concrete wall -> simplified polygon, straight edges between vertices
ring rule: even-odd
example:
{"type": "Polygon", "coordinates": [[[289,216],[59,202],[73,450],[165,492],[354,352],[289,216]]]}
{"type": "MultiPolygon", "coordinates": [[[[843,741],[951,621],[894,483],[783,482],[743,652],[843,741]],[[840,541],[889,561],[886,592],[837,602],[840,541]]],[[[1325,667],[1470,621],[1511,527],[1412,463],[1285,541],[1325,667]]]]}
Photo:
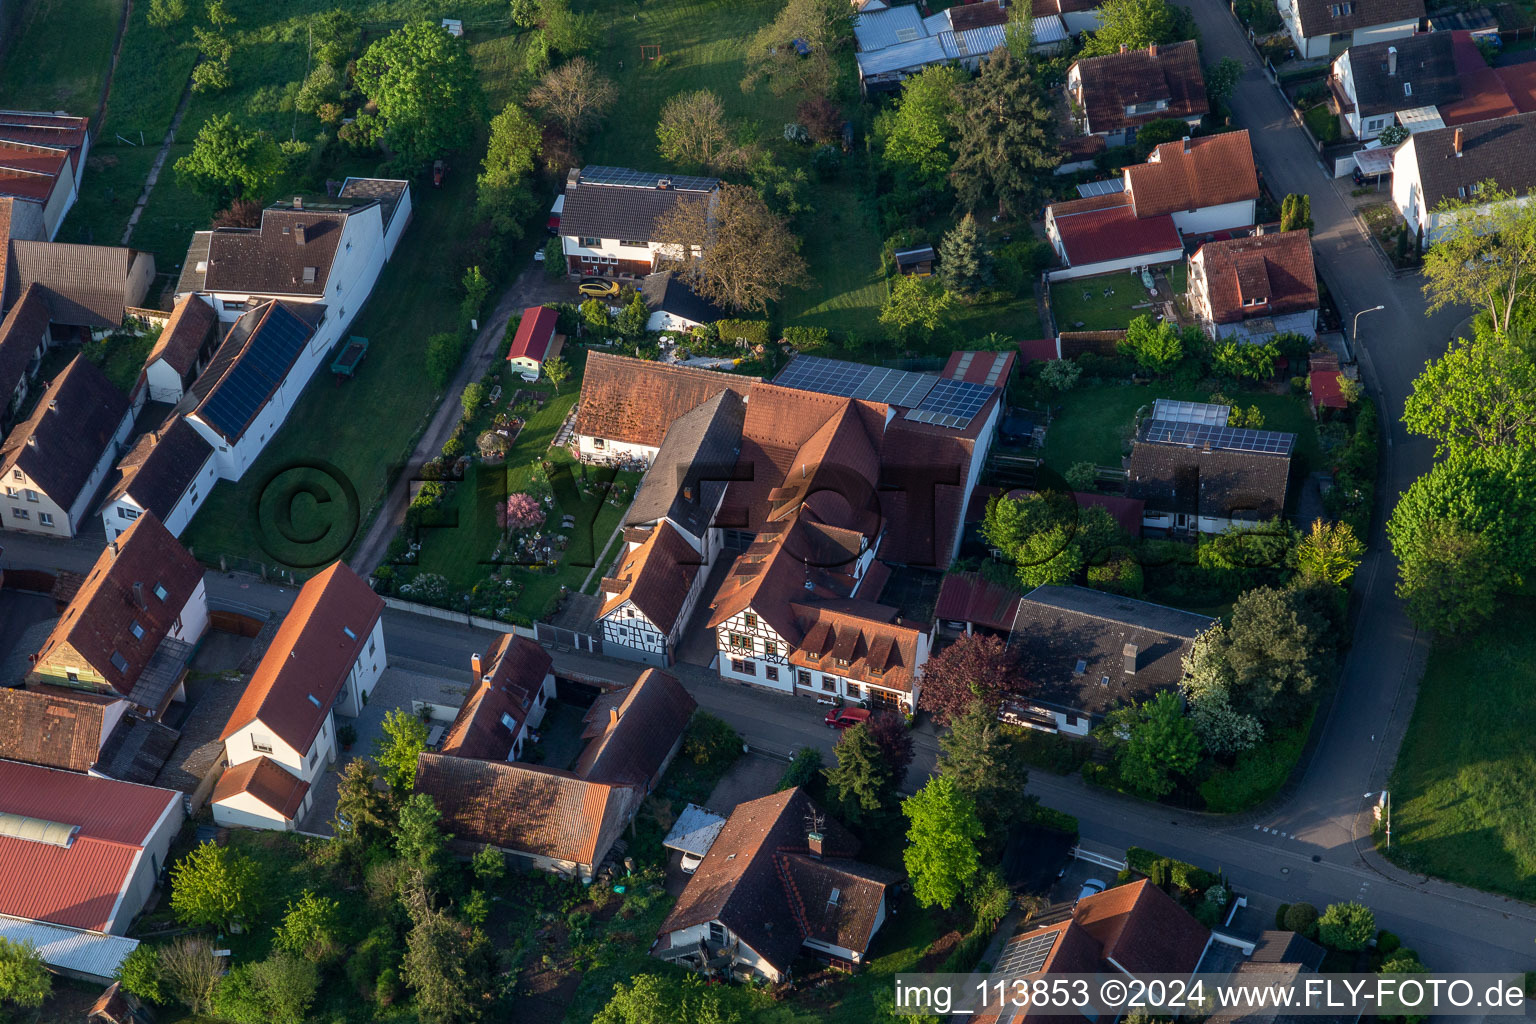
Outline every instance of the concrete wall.
{"type": "Polygon", "coordinates": [[[1185,250],[1181,247],[1160,252],[1117,260],[1113,260],[1067,267],[1047,272],[1047,279],[1052,282],[1128,270],[1137,270],[1143,267],[1177,262],[1183,259],[1185,250]]]}
{"type": "Polygon", "coordinates": [[[183,802],[180,798],[168,801],[166,808],[143,843],[141,852],[136,856],[131,868],[129,879],[107,924],[106,931],[113,934],[124,934],[153,892],[157,884],[160,870],[166,865],[169,848],[184,819],[183,802]]]}
{"type": "Polygon", "coordinates": [[[1184,235],[1195,235],[1249,226],[1255,223],[1256,201],[1248,200],[1201,208],[1193,211],[1175,212],[1171,215],[1176,228],[1184,235]]]}

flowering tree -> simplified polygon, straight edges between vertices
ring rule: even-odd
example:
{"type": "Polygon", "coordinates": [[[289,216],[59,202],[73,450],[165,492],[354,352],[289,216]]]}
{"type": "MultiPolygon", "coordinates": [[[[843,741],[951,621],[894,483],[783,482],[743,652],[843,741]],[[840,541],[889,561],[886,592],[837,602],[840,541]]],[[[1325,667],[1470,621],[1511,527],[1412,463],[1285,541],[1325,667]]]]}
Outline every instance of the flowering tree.
{"type": "Polygon", "coordinates": [[[545,520],[545,512],[536,499],[527,493],[519,493],[509,496],[506,502],[506,526],[512,529],[525,529],[540,526],[545,520]]]}

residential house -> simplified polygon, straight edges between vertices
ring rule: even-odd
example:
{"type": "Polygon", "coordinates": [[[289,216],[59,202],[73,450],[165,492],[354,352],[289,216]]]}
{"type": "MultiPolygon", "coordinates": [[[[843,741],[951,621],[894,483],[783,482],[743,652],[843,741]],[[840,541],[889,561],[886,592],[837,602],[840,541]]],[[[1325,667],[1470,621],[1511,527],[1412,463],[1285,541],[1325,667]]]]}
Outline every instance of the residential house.
{"type": "Polygon", "coordinates": [[[121,328],[127,308],[142,306],[155,277],[154,255],[130,248],[27,240],[10,238],[5,245],[4,300],[7,308],[26,294],[30,286],[40,284],[49,309],[49,316],[56,339],[88,337],[99,340],[121,328]]]}
{"type": "Polygon", "coordinates": [[[206,369],[197,377],[176,409],[215,451],[213,461],[219,477],[237,482],[280,428],[308,382],[311,373],[305,366],[327,350],[318,340],[328,331],[321,328],[330,321],[325,307],[317,304],[291,304],[285,300],[268,301],[241,316],[231,327],[206,369]]]}
{"type": "MultiPolygon", "coordinates": [[[[1212,933],[1152,882],[1146,879],[1114,887],[1078,900],[1066,919],[1022,932],[1003,947],[993,973],[1014,977],[1075,974],[1123,975],[1143,980],[1159,974],[1187,978],[1195,973],[1212,941],[1212,933]]],[[[977,1017],[986,1024],[1013,1024],[1054,1019],[1043,1010],[1019,1007],[977,1017]]]]}
{"type": "Polygon", "coordinates": [[[652,274],[663,260],[665,245],[655,237],[655,224],[681,201],[701,202],[708,200],[721,184],[717,179],[599,166],[570,169],[565,190],[565,204],[560,216],[562,247],[569,275],[637,278],[652,274]]]}
{"type": "Polygon", "coordinates": [[[1198,128],[1209,109],[1196,41],[1192,40],[1078,60],[1068,69],[1065,89],[1077,134],[1102,137],[1108,147],[1134,144],[1138,130],[1149,122],[1170,119],[1183,120],[1191,133],[1198,128]]]}
{"type": "Polygon", "coordinates": [[[674,677],[650,668],[630,688],[601,697],[589,715],[586,744],[573,772],[530,764],[426,752],[419,755],[414,791],[432,796],[456,849],[496,848],[538,868],[592,882],[624,829],[681,747],[684,731],[696,704],[674,677]]]}
{"type": "Polygon", "coordinates": [[[29,394],[43,356],[50,346],[49,309],[40,286],[34,284],[28,288],[22,299],[13,306],[0,324],[0,436],[13,425],[29,394]]]}
{"type": "Polygon", "coordinates": [[[159,718],[172,700],[184,700],[183,680],[194,649],[208,628],[209,616],[202,568],[151,512],[146,512],[115,540],[110,540],[35,657],[25,681],[123,696],[146,717],[159,718]]]}
{"type": "Polygon", "coordinates": [[[1302,229],[1287,232],[1207,242],[1188,259],[1188,293],[1192,310],[1212,336],[1261,343],[1278,334],[1293,333],[1310,339],[1316,335],[1319,303],[1310,232],[1302,229]]]}
{"type": "Polygon", "coordinates": [[[581,394],[574,429],[578,457],[586,461],[636,461],[648,464],[657,454],[672,422],[722,391],[731,390],[744,398],[757,378],[590,351],[584,371],[581,394]]]}
{"type": "Polygon", "coordinates": [[[721,553],[724,532],[716,518],[738,458],[745,407],[738,393],[725,389],[673,421],[627,512],[623,525],[625,546],[615,570],[601,581],[604,601],[597,617],[607,652],[662,667],[672,663],[681,634],[691,616],[712,565],[721,553]]]}
{"type": "Polygon", "coordinates": [[[508,633],[493,641],[483,664],[478,653],[472,657],[472,690],[442,740],[439,750],[444,755],[512,762],[522,755],[524,738],[541,724],[550,699],[556,695],[551,656],[535,641],[508,633]]]}
{"type": "Polygon", "coordinates": [[[1297,57],[1307,59],[1334,56],[1349,47],[1408,37],[1415,33],[1425,13],[1424,0],[1279,0],[1279,10],[1283,21],[1295,45],[1297,57]]]}
{"type": "Polygon", "coordinates": [[[100,510],[108,541],[116,539],[146,512],[153,512],[173,537],[179,537],[218,480],[213,448],[182,415],[174,415],[166,426],[142,435],[116,467],[117,478],[100,510]]]}
{"type": "Polygon", "coordinates": [[[175,404],[182,399],[198,376],[207,366],[222,337],[218,313],[210,303],[196,295],[188,295],[179,300],[146,359],[143,375],[148,389],[148,400],[175,404]]]}
{"type": "Polygon", "coordinates": [[[545,361],[558,355],[562,347],[563,336],[556,334],[558,315],[554,309],[541,306],[531,306],[524,310],[506,358],[512,369],[529,382],[538,381],[545,361]]]}
{"type": "Polygon", "coordinates": [[[25,220],[39,222],[38,228],[18,237],[52,240],[78,196],[91,142],[87,118],[58,113],[0,110],[0,195],[28,209],[25,220]]]}
{"type": "Polygon", "coordinates": [[[1178,533],[1221,533],[1238,524],[1252,524],[1275,519],[1285,512],[1295,435],[1287,432],[1228,428],[1229,406],[1176,402],[1159,399],[1140,429],[1132,448],[1127,494],[1145,502],[1144,527],[1178,533]]]}
{"type": "MultiPolygon", "coordinates": [[[[930,65],[951,63],[976,72],[983,58],[1006,43],[1007,7],[998,0],[981,0],[973,4],[956,5],[924,18],[917,6],[898,5],[876,9],[866,8],[853,18],[861,89],[866,93],[899,89],[902,80],[930,65]]],[[[1061,18],[1051,13],[1032,18],[1031,50],[1043,53],[1056,51],[1066,44],[1069,32],[1061,18]]]]}
{"type": "Polygon", "coordinates": [[[673,331],[686,332],[703,325],[727,318],[728,312],[699,296],[671,270],[647,275],[641,282],[639,290],[651,312],[647,325],[648,331],[673,331]]]}
{"type": "Polygon", "coordinates": [[[1484,182],[1492,181],[1498,188],[1518,193],[1520,203],[1529,201],[1528,193],[1536,186],[1536,112],[1479,121],[1461,126],[1414,132],[1393,156],[1392,201],[1410,228],[1427,246],[1443,233],[1455,216],[1440,209],[1443,202],[1472,199],[1484,182]]]}
{"type": "Polygon", "coordinates": [[[94,693],[45,684],[35,684],[24,687],[0,687],[0,759],[20,762],[143,784],[152,784],[179,736],[176,730],[132,714],[130,702],[119,694],[94,693]]]}
{"type": "Polygon", "coordinates": [[[1000,718],[1047,732],[1085,736],[1108,712],[1125,705],[1142,702],[1176,686],[1183,674],[1182,659],[1190,652],[1194,639],[1216,623],[1212,618],[1106,592],[1075,586],[1041,585],[1019,599],[1008,644],[1017,657],[1019,676],[1034,684],[1030,692],[1007,700],[1000,718]]]}
{"type": "Polygon", "coordinates": [[[1255,223],[1259,187],[1248,134],[1245,130],[1159,144],[1145,163],[1125,167],[1120,191],[1049,205],[1045,211],[1046,233],[1065,268],[1051,272],[1053,281],[1173,262],[1183,257],[1186,240],[1249,228],[1255,223]]]}
{"type": "Polygon", "coordinates": [[[9,761],[0,761],[0,821],[6,822],[0,836],[0,938],[32,942],[52,970],[106,983],[138,941],[122,937],[154,892],[160,872],[168,863],[169,849],[185,818],[179,792],[9,761]]]}
{"type": "MultiPolygon", "coordinates": [[[[1327,952],[1316,943],[1295,932],[1285,931],[1263,931],[1247,958],[1236,964],[1231,973],[1236,984],[1279,985],[1305,985],[1307,980],[1303,976],[1320,972],[1327,952]]],[[[1215,1024],[1290,1024],[1300,1019],[1299,1015],[1268,1007],[1256,1007],[1251,1009],[1235,1009],[1214,1014],[1209,1018],[1215,1024]]],[[[1358,1011],[1341,1006],[1336,1014],[1318,1018],[1318,1024],[1353,1024],[1361,1017],[1358,1011]]]]}
{"type": "Polygon", "coordinates": [[[2,529],[55,537],[71,538],[81,529],[97,491],[117,457],[119,448],[133,428],[133,415],[128,400],[92,362],[78,355],[42,394],[30,416],[13,428],[0,447],[0,476],[6,489],[2,529]]]}
{"type": "Polygon", "coordinates": [[[874,938],[888,916],[890,891],[902,878],[898,873],[856,861],[858,842],[798,787],[739,804],[727,819],[661,927],[652,956],[712,973],[778,982],[789,978],[794,960],[808,955],[851,970],[865,962],[874,938]]]}
{"type": "Polygon", "coordinates": [[[228,768],[215,790],[212,812],[218,824],[293,830],[313,802],[309,787],[336,757],[334,712],[350,717],[359,715],[386,664],[382,618],[384,603],[358,575],[338,561],[304,584],[253,675],[219,739],[224,743],[228,768]],[[231,776],[230,771],[250,763],[249,767],[231,776]],[[280,779],[273,768],[289,777],[280,779]]]}
{"type": "Polygon", "coordinates": [[[976,572],[951,572],[944,576],[934,612],[939,627],[953,633],[970,635],[978,631],[995,635],[1006,635],[1013,627],[1019,596],[1015,588],[993,581],[976,572]]]}

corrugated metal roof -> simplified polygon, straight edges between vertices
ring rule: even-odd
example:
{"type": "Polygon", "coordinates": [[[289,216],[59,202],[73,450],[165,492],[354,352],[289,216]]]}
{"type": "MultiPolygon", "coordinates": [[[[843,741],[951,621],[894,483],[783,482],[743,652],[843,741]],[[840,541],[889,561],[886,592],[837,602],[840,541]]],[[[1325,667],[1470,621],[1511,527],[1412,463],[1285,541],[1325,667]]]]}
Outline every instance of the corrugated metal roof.
{"type": "Polygon", "coordinates": [[[941,35],[947,51],[956,59],[983,56],[1006,44],[1004,25],[989,25],[941,35]]]}
{"type": "Polygon", "coordinates": [[[868,53],[927,37],[924,22],[915,5],[905,5],[871,13],[862,13],[855,16],[854,31],[860,51],[868,53]]]}
{"type": "Polygon", "coordinates": [[[706,854],[726,822],[725,818],[690,802],[684,809],[663,842],[663,847],[701,856],[706,854]]]}
{"type": "Polygon", "coordinates": [[[860,53],[855,56],[864,77],[910,71],[949,59],[941,40],[934,37],[925,37],[914,41],[894,46],[875,53],[860,53]]]}
{"type": "Polygon", "coordinates": [[[15,942],[29,942],[36,947],[44,962],[53,968],[91,976],[105,981],[111,979],[122,962],[139,944],[139,940],[120,936],[103,934],[0,915],[0,937],[15,942]]]}
{"type": "Polygon", "coordinates": [[[1034,45],[1040,45],[1051,44],[1064,41],[1068,38],[1069,34],[1062,18],[1056,14],[1032,19],[1032,41],[1034,45]]]}

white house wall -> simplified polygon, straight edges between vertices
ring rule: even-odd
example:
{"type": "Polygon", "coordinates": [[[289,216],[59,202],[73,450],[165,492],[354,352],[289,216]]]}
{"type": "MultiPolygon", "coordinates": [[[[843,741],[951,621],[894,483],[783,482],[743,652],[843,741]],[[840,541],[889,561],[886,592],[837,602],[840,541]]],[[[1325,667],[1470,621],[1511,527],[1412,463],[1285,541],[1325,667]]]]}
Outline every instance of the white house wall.
{"type": "Polygon", "coordinates": [[[247,793],[238,793],[222,801],[212,803],[212,812],[215,823],[222,826],[291,831],[296,828],[296,822],[303,819],[313,803],[313,789],[306,794],[294,820],[284,819],[279,812],[247,793]]]}
{"type": "Polygon", "coordinates": [[[1047,275],[1050,281],[1066,280],[1127,270],[1134,270],[1142,267],[1177,262],[1184,258],[1184,249],[1180,247],[1175,249],[1127,258],[1075,265],[1051,271],[1047,275]]]}
{"type": "Polygon", "coordinates": [[[1197,235],[1253,225],[1255,221],[1256,200],[1246,200],[1237,202],[1206,207],[1191,211],[1175,212],[1171,215],[1175,226],[1183,236],[1197,235]]]}
{"type": "MultiPolygon", "coordinates": [[[[211,452],[192,482],[183,493],[169,514],[163,521],[165,528],[175,537],[179,537],[196,513],[218,479],[217,464],[211,452]]],[[[133,500],[131,492],[104,507],[101,513],[108,541],[114,539],[129,528],[137,515],[142,515],[145,509],[133,500]],[[132,519],[119,514],[119,508],[137,513],[132,519]]]]}
{"type": "Polygon", "coordinates": [[[175,626],[169,634],[173,639],[189,644],[194,644],[202,638],[209,625],[209,614],[204,580],[199,579],[193,593],[186,602],[178,616],[175,626]]]}
{"type": "Polygon", "coordinates": [[[387,663],[383,631],[382,614],[371,631],[356,660],[349,671],[348,678],[342,689],[341,700],[336,706],[338,713],[348,717],[358,717],[387,663]]]}
{"type": "Polygon", "coordinates": [[[1408,37],[1417,31],[1418,19],[1405,19],[1399,21],[1370,26],[1354,30],[1352,37],[1352,46],[1359,46],[1408,37]]]}
{"type": "Polygon", "coordinates": [[[42,207],[43,220],[48,240],[54,240],[65,217],[76,201],[77,194],[75,178],[67,158],[46,202],[42,207]]]}
{"type": "Polygon", "coordinates": [[[105,930],[112,934],[124,934],[153,892],[157,884],[160,870],[166,866],[169,848],[184,819],[182,799],[168,800],[168,804],[142,844],[142,848],[133,865],[131,873],[108,922],[105,930]]]}
{"type": "Polygon", "coordinates": [[[317,778],[335,758],[335,740],[331,714],[327,713],[320,732],[303,756],[258,719],[243,727],[225,741],[226,760],[231,768],[259,756],[266,756],[303,781],[313,784],[317,778]],[[257,751],[252,744],[252,734],[266,735],[272,751],[257,751]]]}
{"type": "Polygon", "coordinates": [[[659,450],[659,446],[648,446],[610,439],[602,439],[584,435],[578,435],[578,456],[585,461],[601,461],[616,458],[623,460],[640,461],[649,465],[659,450]]]}

